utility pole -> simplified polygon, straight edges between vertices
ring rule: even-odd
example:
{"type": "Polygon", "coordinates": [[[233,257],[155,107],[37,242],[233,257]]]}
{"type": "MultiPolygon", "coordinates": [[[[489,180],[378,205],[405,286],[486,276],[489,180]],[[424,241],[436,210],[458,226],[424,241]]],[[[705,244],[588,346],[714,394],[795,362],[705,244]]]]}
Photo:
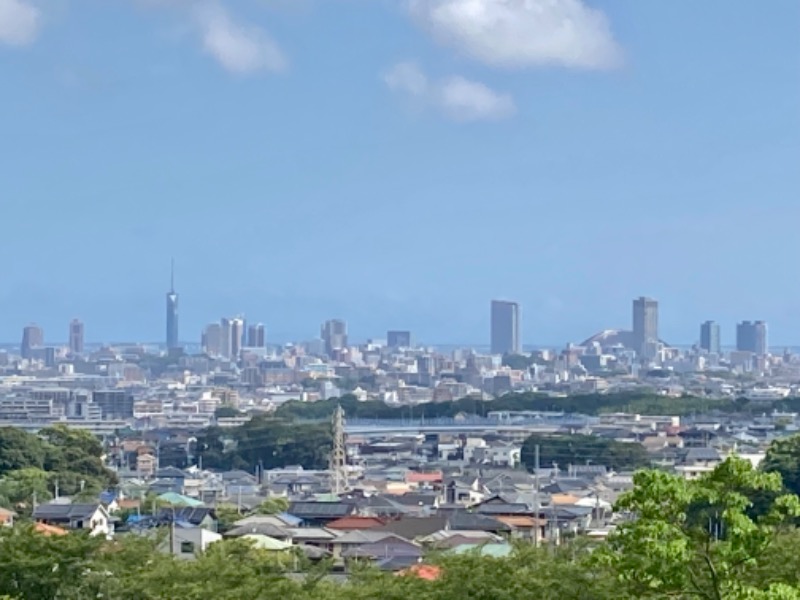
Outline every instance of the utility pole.
{"type": "Polygon", "coordinates": [[[175,553],[174,542],[175,544],[175,509],[173,505],[171,512],[170,533],[170,553],[174,555],[175,553]]]}
{"type": "Polygon", "coordinates": [[[534,536],[534,547],[538,547],[540,534],[539,524],[540,520],[540,483],[539,479],[540,455],[540,447],[537,443],[535,446],[535,454],[534,491],[534,507],[535,513],[534,536]]]}
{"type": "Polygon", "coordinates": [[[330,461],[331,493],[338,495],[348,490],[347,472],[345,443],[344,420],[344,412],[340,405],[336,409],[333,416],[333,446],[330,461]]]}

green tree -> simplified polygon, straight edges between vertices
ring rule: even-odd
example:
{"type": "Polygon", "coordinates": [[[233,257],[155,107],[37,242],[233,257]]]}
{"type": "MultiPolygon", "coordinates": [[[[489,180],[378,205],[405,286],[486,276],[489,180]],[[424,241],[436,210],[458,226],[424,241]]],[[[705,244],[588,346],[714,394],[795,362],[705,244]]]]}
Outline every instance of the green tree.
{"type": "Polygon", "coordinates": [[[9,472],[0,478],[0,504],[8,508],[25,513],[31,513],[34,501],[40,503],[49,501],[52,497],[49,474],[38,468],[24,468],[9,472]]]}
{"type": "Polygon", "coordinates": [[[1,427],[0,432],[0,475],[11,471],[30,467],[43,468],[45,460],[45,450],[41,440],[37,436],[28,433],[21,429],[12,427],[1,427]]]}
{"type": "Polygon", "coordinates": [[[270,515],[282,513],[287,511],[289,507],[289,502],[286,498],[278,497],[270,497],[265,500],[255,509],[255,513],[259,514],[270,515]]]}
{"type": "Polygon", "coordinates": [[[32,527],[19,526],[12,528],[0,528],[0,594],[5,594],[13,598],[47,600],[58,598],[79,598],[77,591],[86,571],[91,565],[102,542],[101,538],[91,537],[86,532],[76,532],[62,536],[47,536],[36,533],[32,527]]]}
{"type": "Polygon", "coordinates": [[[223,405],[216,409],[214,414],[216,418],[228,418],[240,416],[243,414],[242,412],[232,406],[228,405],[223,405]]]}
{"type": "Polygon", "coordinates": [[[756,520],[747,515],[747,510],[751,503],[750,497],[764,491],[777,491],[782,488],[778,474],[767,474],[754,470],[749,462],[736,458],[729,458],[709,474],[695,481],[687,481],[677,476],[657,471],[641,471],[634,476],[634,489],[619,500],[616,508],[636,518],[621,525],[597,555],[599,561],[616,571],[628,594],[634,597],[692,596],[709,600],[722,600],[744,592],[759,560],[787,521],[800,513],[800,502],[795,494],[777,496],[766,514],[756,520]]]}
{"type": "Polygon", "coordinates": [[[535,467],[535,448],[539,445],[540,465],[547,467],[556,464],[562,467],[569,465],[582,465],[590,463],[606,466],[615,470],[632,469],[649,466],[650,460],[648,453],[641,444],[616,441],[589,435],[542,435],[536,434],[531,436],[524,442],[521,452],[521,461],[529,470],[535,467]]]}
{"type": "Polygon", "coordinates": [[[764,460],[761,465],[761,469],[768,473],[778,473],[781,477],[784,485],[788,491],[800,495],[800,434],[787,437],[776,439],[769,446],[764,460]]]}

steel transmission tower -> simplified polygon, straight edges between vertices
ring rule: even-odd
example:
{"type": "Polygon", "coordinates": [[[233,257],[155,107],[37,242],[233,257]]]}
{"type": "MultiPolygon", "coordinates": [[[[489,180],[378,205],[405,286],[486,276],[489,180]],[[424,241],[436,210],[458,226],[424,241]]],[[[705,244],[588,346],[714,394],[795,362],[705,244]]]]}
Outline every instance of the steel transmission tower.
{"type": "Polygon", "coordinates": [[[330,462],[331,490],[333,494],[341,494],[349,489],[348,482],[346,462],[344,419],[344,412],[341,406],[337,406],[333,416],[333,445],[330,462]]]}

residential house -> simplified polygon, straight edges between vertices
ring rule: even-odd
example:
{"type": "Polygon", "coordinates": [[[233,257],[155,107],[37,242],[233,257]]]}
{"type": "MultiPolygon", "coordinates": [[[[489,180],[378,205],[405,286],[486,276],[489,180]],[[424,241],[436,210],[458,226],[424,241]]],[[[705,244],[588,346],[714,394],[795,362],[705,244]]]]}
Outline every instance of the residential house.
{"type": "Polygon", "coordinates": [[[35,521],[48,525],[53,525],[67,529],[80,529],[89,530],[92,535],[99,535],[110,536],[113,532],[113,526],[109,515],[105,508],[99,503],[87,504],[67,504],[52,502],[38,506],[34,509],[32,517],[35,521]]]}
{"type": "Polygon", "coordinates": [[[714,468],[723,461],[717,450],[709,447],[700,447],[692,446],[685,450],[681,460],[681,464],[675,465],[675,471],[687,479],[695,479],[714,470],[714,468]]]}
{"type": "Polygon", "coordinates": [[[486,495],[485,490],[481,485],[478,477],[471,477],[469,478],[451,478],[445,483],[444,490],[444,499],[446,504],[459,504],[469,506],[481,502],[486,495]]]}
{"type": "Polygon", "coordinates": [[[218,528],[218,519],[215,511],[212,507],[198,506],[193,507],[169,507],[160,509],[157,519],[161,523],[182,523],[210,531],[216,532],[218,528]]]}
{"type": "Polygon", "coordinates": [[[197,554],[206,551],[209,545],[223,539],[221,535],[208,529],[188,524],[185,522],[177,522],[170,528],[170,532],[162,547],[163,551],[168,551],[176,557],[181,559],[190,560],[196,558],[197,554]]]}

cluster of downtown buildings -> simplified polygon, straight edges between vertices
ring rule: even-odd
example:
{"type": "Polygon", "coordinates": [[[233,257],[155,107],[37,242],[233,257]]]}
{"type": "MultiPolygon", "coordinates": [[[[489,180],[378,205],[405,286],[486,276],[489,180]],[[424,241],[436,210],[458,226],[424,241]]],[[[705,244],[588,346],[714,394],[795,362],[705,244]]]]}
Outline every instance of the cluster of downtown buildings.
{"type": "Polygon", "coordinates": [[[351,393],[361,400],[373,399],[398,406],[450,401],[469,396],[488,399],[513,391],[534,391],[556,395],[651,388],[667,394],[785,396],[793,392],[791,383],[800,372],[800,365],[791,354],[770,355],[765,321],[744,321],[736,326],[736,349],[724,353],[718,324],[710,320],[701,325],[700,343],[690,348],[675,348],[659,337],[659,304],[654,298],[634,298],[630,330],[608,329],[561,349],[522,350],[521,307],[516,301],[492,300],[490,307],[490,352],[461,347],[446,351],[415,344],[410,330],[389,330],[384,339],[352,344],[346,321],[334,318],[322,324],[319,338],[296,344],[268,345],[265,325],[236,316],[207,325],[202,332],[200,353],[184,353],[179,336],[179,296],[172,285],[166,295],[166,353],[161,345],[122,344],[87,348],[83,322],[76,319],[68,324],[68,345],[47,345],[43,330],[36,325],[25,326],[19,350],[0,351],[0,421],[35,427],[45,422],[64,420],[103,429],[124,424],[144,427],[167,425],[203,426],[211,423],[217,407],[229,404],[245,410],[271,410],[287,400],[313,401],[351,393]],[[748,374],[751,383],[738,385],[725,374],[748,374]]]}

